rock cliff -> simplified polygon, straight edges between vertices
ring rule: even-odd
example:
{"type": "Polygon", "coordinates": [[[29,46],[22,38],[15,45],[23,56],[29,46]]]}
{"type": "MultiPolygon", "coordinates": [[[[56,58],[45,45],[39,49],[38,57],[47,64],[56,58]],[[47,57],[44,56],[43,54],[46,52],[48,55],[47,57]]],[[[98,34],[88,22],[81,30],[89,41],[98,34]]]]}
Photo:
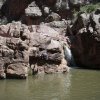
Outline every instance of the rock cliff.
{"type": "Polygon", "coordinates": [[[0,15],[0,70],[0,77],[1,79],[6,78],[19,78],[23,79],[27,78],[29,70],[31,70],[33,75],[40,73],[44,73],[48,74],[51,73],[62,72],[63,73],[68,72],[69,68],[68,66],[72,66],[77,64],[77,66],[80,66],[86,68],[95,68],[100,69],[100,14],[100,8],[95,11],[89,14],[83,12],[79,13],[75,19],[74,21],[73,18],[73,12],[74,10],[79,11],[81,5],[87,4],[91,1],[87,0],[87,1],[83,0],[77,1],[79,0],[1,0],[0,15]]]}
{"type": "Polygon", "coordinates": [[[68,69],[67,62],[64,57],[64,52],[63,48],[64,42],[61,38],[60,34],[56,31],[48,26],[42,25],[37,25],[27,26],[18,22],[14,22],[6,25],[1,25],[0,28],[0,67],[0,78],[27,78],[29,69],[31,68],[33,74],[44,73],[49,73],[63,72],[68,72],[68,69]]]}
{"type": "Polygon", "coordinates": [[[80,14],[72,27],[73,34],[72,38],[73,36],[72,43],[72,50],[73,54],[75,57],[75,59],[78,65],[83,66],[86,68],[95,68],[100,69],[100,51],[99,53],[100,49],[100,9],[97,9],[96,11],[90,14],[88,14],[82,13],[81,16],[80,14]]]}

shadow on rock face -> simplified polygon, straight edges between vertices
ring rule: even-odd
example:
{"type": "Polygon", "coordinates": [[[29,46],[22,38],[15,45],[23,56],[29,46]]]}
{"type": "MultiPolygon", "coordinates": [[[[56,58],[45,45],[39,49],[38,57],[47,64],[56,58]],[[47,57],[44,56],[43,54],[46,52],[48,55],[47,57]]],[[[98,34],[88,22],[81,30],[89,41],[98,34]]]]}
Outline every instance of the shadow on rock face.
{"type": "Polygon", "coordinates": [[[13,0],[6,0],[1,9],[1,11],[2,15],[7,17],[8,21],[10,22],[14,20],[19,20],[21,16],[25,13],[25,9],[31,1],[32,0],[15,0],[17,1],[13,0]]]}
{"type": "MultiPolygon", "coordinates": [[[[37,31],[36,35],[34,31],[34,33],[31,33],[33,37],[33,38],[30,40],[35,42],[30,42],[33,44],[30,44],[35,46],[33,47],[32,47],[29,49],[30,53],[29,55],[30,59],[30,64],[33,71],[33,75],[35,73],[53,73],[67,71],[67,63],[64,58],[63,48],[60,42],[59,41],[59,33],[50,28],[46,26],[41,26],[43,25],[39,26],[37,30],[35,31],[37,31]]],[[[33,26],[32,29],[36,28],[36,26],[33,26]]]]}
{"type": "Polygon", "coordinates": [[[27,78],[29,69],[29,66],[31,69],[33,74],[45,73],[47,74],[60,72],[63,73],[68,72],[68,69],[67,62],[64,57],[63,44],[63,42],[60,42],[61,40],[60,34],[56,31],[53,29],[47,26],[43,25],[37,25],[27,26],[18,22],[14,22],[6,25],[1,25],[0,28],[0,67],[0,78],[16,78],[23,79],[27,78]]]}
{"type": "Polygon", "coordinates": [[[75,60],[78,65],[83,66],[83,68],[87,68],[100,69],[100,51],[99,53],[100,49],[99,46],[100,48],[100,21],[99,23],[100,16],[99,9],[97,9],[97,10],[89,15],[89,18],[88,16],[87,18],[85,13],[80,15],[79,17],[80,18],[76,20],[77,24],[74,24],[72,28],[73,29],[75,29],[76,27],[77,31],[73,30],[75,31],[72,31],[76,33],[77,34],[73,36],[72,48],[72,52],[74,56],[75,60]],[[82,25],[79,24],[81,23],[82,25]]]}

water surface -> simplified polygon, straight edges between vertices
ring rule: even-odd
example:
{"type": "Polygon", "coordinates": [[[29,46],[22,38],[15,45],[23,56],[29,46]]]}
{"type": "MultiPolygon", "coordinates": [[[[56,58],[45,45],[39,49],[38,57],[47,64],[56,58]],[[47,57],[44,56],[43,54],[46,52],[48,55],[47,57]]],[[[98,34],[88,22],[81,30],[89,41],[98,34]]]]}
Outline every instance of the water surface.
{"type": "Polygon", "coordinates": [[[26,80],[0,80],[0,100],[100,100],[100,72],[98,71],[89,70],[75,69],[71,69],[71,71],[67,74],[56,74],[48,75],[28,76],[30,77],[26,80]]]}

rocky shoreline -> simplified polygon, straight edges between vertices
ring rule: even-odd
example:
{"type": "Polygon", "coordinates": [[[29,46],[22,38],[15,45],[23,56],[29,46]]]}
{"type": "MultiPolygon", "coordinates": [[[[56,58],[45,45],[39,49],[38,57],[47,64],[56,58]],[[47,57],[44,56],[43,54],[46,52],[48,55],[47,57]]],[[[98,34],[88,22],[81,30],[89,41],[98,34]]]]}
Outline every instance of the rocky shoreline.
{"type": "Polygon", "coordinates": [[[87,3],[84,0],[80,2],[74,3],[69,0],[68,1],[46,0],[7,0],[3,1],[0,12],[1,13],[0,18],[1,18],[0,33],[0,77],[1,79],[8,78],[12,78],[27,79],[29,70],[31,70],[33,75],[41,73],[51,74],[52,73],[64,73],[69,71],[69,67],[67,66],[80,66],[84,68],[100,69],[100,10],[99,8],[89,14],[84,12],[80,13],[76,16],[75,20],[73,22],[73,9],[79,10],[80,9],[80,5],[87,3]]]}
{"type": "Polygon", "coordinates": [[[37,25],[27,26],[18,22],[14,22],[6,25],[1,25],[0,28],[0,55],[1,53],[0,66],[1,70],[0,72],[1,78],[6,76],[7,77],[14,77],[25,78],[28,76],[28,72],[29,68],[31,68],[33,74],[42,73],[47,73],[47,74],[51,73],[60,72],[64,72],[68,71],[67,61],[65,60],[64,56],[64,52],[63,48],[64,44],[63,37],[56,31],[48,26],[44,25],[37,25]]]}

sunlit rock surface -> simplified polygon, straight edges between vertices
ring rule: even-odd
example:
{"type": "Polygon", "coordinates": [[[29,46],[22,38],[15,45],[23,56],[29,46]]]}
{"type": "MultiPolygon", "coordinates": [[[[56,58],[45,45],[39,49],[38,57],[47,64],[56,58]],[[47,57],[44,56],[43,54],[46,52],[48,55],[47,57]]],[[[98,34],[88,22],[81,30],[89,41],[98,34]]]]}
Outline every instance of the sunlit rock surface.
{"type": "Polygon", "coordinates": [[[48,73],[64,72],[68,72],[68,69],[67,62],[64,57],[63,42],[61,39],[60,34],[56,31],[48,26],[42,25],[37,25],[27,26],[18,22],[14,22],[6,25],[1,25],[0,28],[0,57],[1,55],[0,62],[0,77],[3,78],[27,78],[28,74],[29,68],[31,68],[33,74],[44,73],[48,73]]]}

